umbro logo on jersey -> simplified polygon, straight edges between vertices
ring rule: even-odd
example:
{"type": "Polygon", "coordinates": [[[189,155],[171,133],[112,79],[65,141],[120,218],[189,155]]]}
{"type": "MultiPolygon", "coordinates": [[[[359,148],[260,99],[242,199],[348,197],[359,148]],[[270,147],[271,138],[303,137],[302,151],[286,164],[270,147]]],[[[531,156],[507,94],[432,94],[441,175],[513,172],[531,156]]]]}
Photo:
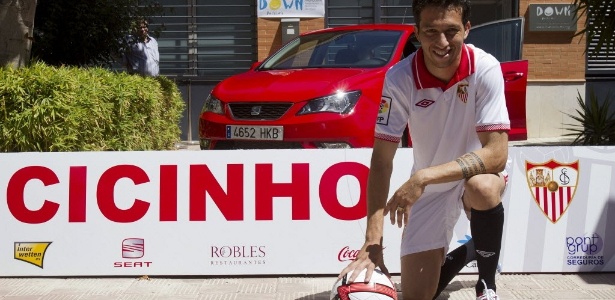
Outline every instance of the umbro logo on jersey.
{"type": "Polygon", "coordinates": [[[491,257],[492,256],[496,254],[493,252],[489,252],[480,250],[476,250],[477,253],[481,256],[485,258],[491,257]]]}
{"type": "Polygon", "coordinates": [[[417,106],[425,108],[431,105],[436,102],[434,100],[424,99],[415,104],[417,106]]]}

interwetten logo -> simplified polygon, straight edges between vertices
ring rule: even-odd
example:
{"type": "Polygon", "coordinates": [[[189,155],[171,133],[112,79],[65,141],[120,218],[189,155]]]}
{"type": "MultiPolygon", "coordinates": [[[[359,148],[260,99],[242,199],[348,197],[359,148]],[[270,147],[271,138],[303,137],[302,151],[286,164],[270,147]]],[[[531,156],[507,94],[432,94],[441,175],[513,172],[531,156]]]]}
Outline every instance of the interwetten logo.
{"type": "Polygon", "coordinates": [[[563,215],[571,204],[578,184],[579,170],[579,161],[568,163],[562,163],[554,160],[550,160],[542,163],[537,163],[526,161],[526,173],[528,186],[535,202],[543,213],[552,223],[556,223],[563,215]]]}
{"type": "Polygon", "coordinates": [[[14,242],[14,258],[34,265],[43,268],[44,258],[47,249],[52,242],[14,242]]]}

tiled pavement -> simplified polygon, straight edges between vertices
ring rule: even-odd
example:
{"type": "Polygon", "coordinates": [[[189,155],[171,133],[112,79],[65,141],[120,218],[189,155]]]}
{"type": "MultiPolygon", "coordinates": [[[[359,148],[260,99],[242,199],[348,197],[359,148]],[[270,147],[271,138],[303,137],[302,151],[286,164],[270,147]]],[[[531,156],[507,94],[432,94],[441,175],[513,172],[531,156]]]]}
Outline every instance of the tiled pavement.
{"type": "MultiPolygon", "coordinates": [[[[97,300],[118,299],[186,299],[229,300],[328,300],[330,291],[336,278],[332,276],[304,277],[255,277],[233,278],[114,278],[110,277],[100,278],[0,278],[0,300],[72,300],[93,299],[97,300]]],[[[499,298],[506,300],[511,299],[615,299],[615,273],[588,273],[579,274],[503,274],[498,277],[499,298]]],[[[463,299],[472,300],[476,275],[466,274],[457,276],[438,299],[459,300],[463,299]]],[[[393,280],[399,283],[399,277],[394,275],[393,280]]]]}

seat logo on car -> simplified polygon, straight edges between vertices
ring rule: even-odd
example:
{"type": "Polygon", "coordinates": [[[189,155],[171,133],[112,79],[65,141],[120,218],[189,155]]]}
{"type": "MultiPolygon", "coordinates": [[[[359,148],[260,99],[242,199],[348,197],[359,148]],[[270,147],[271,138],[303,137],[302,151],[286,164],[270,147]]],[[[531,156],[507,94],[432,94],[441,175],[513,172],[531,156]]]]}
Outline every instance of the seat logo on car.
{"type": "Polygon", "coordinates": [[[251,109],[251,114],[252,116],[256,116],[260,115],[262,107],[263,106],[253,106],[251,109]]]}

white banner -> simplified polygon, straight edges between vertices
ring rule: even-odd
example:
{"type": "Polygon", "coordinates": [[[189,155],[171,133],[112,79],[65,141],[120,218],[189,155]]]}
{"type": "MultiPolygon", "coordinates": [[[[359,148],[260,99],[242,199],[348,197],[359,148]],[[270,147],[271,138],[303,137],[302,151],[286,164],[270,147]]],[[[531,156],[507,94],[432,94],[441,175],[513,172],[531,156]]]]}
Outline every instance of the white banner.
{"type": "Polygon", "coordinates": [[[287,17],[296,18],[320,18],[325,16],[324,0],[257,0],[257,17],[262,18],[289,18],[287,17]]]}
{"type": "MultiPolygon", "coordinates": [[[[4,229],[0,237],[0,276],[220,275],[275,274],[336,274],[347,265],[363,242],[366,220],[365,190],[371,149],[346,150],[264,150],[129,152],[30,153],[0,153],[0,224],[4,229]]],[[[509,153],[513,161],[508,188],[503,199],[506,215],[501,261],[502,272],[568,272],[615,271],[615,236],[606,229],[615,227],[615,147],[511,147],[509,153]]],[[[401,229],[385,223],[385,260],[390,271],[398,274],[401,229]]],[[[390,194],[408,178],[412,162],[412,149],[398,149],[390,194]]],[[[469,224],[462,213],[451,244],[452,250],[470,236],[469,224]]],[[[463,271],[474,272],[474,266],[470,265],[463,271]]]]}

